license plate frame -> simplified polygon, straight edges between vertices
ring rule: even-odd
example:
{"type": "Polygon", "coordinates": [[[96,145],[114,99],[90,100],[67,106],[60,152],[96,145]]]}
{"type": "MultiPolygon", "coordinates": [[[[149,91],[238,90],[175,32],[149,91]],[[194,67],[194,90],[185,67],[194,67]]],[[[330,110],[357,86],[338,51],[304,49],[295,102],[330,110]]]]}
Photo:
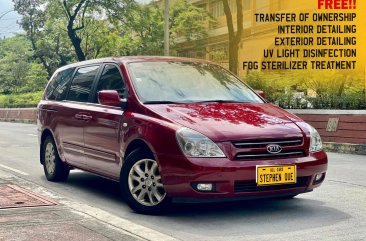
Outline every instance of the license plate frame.
{"type": "Polygon", "coordinates": [[[257,165],[256,168],[256,182],[257,186],[266,186],[277,185],[296,184],[297,178],[297,169],[295,164],[285,165],[287,164],[283,165],[257,165]]]}

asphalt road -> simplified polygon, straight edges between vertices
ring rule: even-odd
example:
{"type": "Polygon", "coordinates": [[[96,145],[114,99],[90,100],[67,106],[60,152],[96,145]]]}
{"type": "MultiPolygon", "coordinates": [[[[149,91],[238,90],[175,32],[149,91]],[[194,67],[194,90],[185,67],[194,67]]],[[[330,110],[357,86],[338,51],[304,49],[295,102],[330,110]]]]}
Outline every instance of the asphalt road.
{"type": "Polygon", "coordinates": [[[300,195],[292,200],[274,200],[248,201],[208,204],[176,204],[172,212],[163,216],[147,216],[134,213],[120,197],[117,183],[80,171],[72,171],[67,183],[52,183],[47,181],[44,176],[42,167],[39,163],[39,150],[35,125],[8,123],[0,123],[0,169],[30,181],[69,199],[84,203],[136,223],[182,240],[310,240],[366,240],[366,156],[328,153],[329,161],[329,167],[326,180],[321,187],[310,193],[300,195]]]}

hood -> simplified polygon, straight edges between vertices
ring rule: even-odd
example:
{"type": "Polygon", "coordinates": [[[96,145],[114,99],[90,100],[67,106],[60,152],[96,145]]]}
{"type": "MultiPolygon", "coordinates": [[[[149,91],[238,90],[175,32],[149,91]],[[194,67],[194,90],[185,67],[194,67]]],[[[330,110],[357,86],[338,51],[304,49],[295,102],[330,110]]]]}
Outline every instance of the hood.
{"type": "Polygon", "coordinates": [[[302,132],[294,122],[302,120],[278,107],[268,103],[190,103],[187,104],[170,104],[144,105],[149,109],[158,115],[173,122],[200,132],[215,142],[233,140],[271,138],[297,137],[302,136],[302,132]]]}

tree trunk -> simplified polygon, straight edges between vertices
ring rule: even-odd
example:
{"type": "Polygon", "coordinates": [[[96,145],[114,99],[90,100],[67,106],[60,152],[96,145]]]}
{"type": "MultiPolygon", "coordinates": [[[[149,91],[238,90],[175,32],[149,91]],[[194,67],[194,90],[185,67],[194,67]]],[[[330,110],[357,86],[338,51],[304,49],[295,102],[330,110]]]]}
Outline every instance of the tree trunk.
{"type": "MultiPolygon", "coordinates": [[[[238,73],[238,65],[239,45],[235,43],[231,43],[229,47],[229,70],[235,74],[236,76],[238,73]]],[[[228,41],[231,42],[235,42],[233,41],[228,41]]]]}
{"type": "Polygon", "coordinates": [[[74,10],[73,14],[71,14],[71,11],[68,5],[66,0],[62,1],[68,20],[67,29],[69,39],[74,47],[75,51],[78,61],[82,61],[86,60],[86,57],[82,49],[81,44],[81,38],[77,35],[77,31],[83,29],[84,27],[84,15],[87,8],[87,4],[83,4],[88,0],[81,0],[77,5],[74,10]],[[82,17],[81,15],[82,21],[82,25],[76,28],[74,28],[74,23],[77,17],[78,17],[79,11],[82,11],[82,17]]]}
{"type": "Polygon", "coordinates": [[[84,53],[81,47],[81,39],[77,36],[76,31],[73,27],[69,25],[67,28],[68,30],[68,35],[70,39],[75,50],[75,52],[77,56],[78,61],[82,61],[86,60],[85,54],[84,53]]]}
{"type": "Polygon", "coordinates": [[[238,65],[239,45],[241,40],[243,29],[243,8],[242,1],[240,0],[236,0],[237,8],[237,30],[235,33],[233,21],[232,14],[230,9],[228,0],[222,0],[227,23],[229,38],[229,70],[235,74],[237,75],[238,73],[238,65]]]}

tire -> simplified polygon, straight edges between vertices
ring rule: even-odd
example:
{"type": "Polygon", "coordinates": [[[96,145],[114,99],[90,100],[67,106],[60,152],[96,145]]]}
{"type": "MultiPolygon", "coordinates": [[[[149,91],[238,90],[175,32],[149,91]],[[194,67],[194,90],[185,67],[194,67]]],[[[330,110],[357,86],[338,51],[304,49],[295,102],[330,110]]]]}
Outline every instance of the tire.
{"type": "Polygon", "coordinates": [[[69,175],[70,169],[65,163],[63,163],[59,156],[55,143],[52,137],[48,136],[43,143],[42,148],[42,161],[45,175],[48,181],[57,182],[62,181],[66,181],[69,175]]]}
{"type": "Polygon", "coordinates": [[[128,155],[122,168],[120,176],[120,185],[122,193],[128,205],[136,212],[144,214],[160,214],[165,211],[171,202],[171,199],[167,196],[162,183],[158,164],[152,155],[147,153],[140,149],[137,149],[128,155]]]}

